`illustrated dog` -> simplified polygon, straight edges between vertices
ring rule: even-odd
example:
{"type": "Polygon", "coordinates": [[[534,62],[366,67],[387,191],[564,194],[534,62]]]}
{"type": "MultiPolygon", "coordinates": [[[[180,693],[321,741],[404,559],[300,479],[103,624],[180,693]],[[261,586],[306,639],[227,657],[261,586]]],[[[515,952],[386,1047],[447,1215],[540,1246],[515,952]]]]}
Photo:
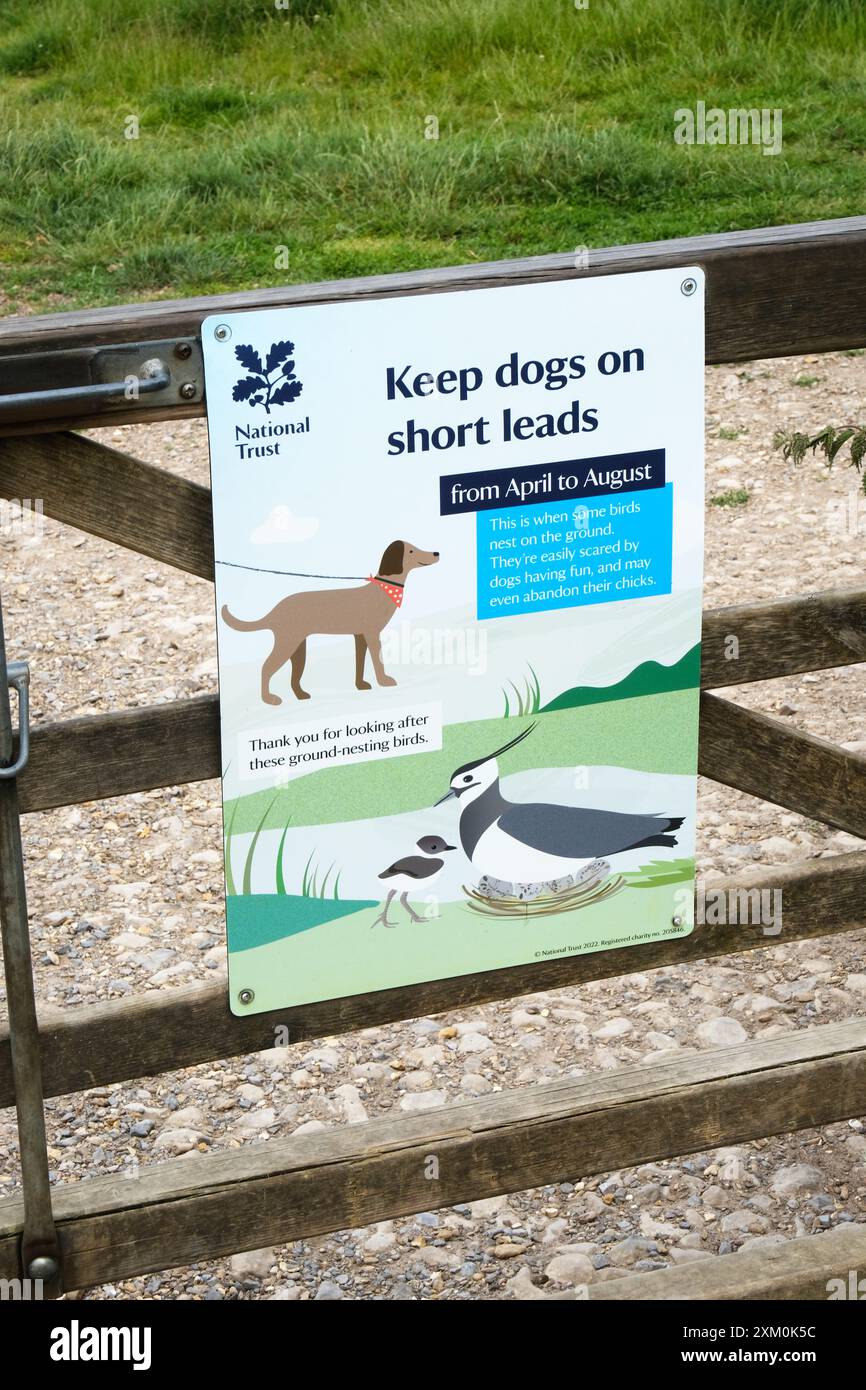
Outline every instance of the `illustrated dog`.
{"type": "Polygon", "coordinates": [[[228,626],[241,632],[272,630],[274,638],[273,649],[263,664],[261,676],[261,700],[268,705],[280,705],[283,701],[270,690],[271,679],[287,662],[291,662],[291,689],[300,701],[310,697],[300,684],[306,661],[306,644],[308,636],[322,634],[353,634],[355,641],[355,687],[361,691],[372,688],[364,678],[365,658],[369,651],[377,683],[381,686],[394,686],[397,682],[384,671],[381,650],[381,633],[401,605],[408,574],[416,568],[438,563],[439,553],[422,550],[405,541],[396,540],[387,546],[375,575],[371,575],[360,587],[292,594],[283,599],[260,620],[246,621],[236,618],[225,605],[220,614],[228,626]]]}

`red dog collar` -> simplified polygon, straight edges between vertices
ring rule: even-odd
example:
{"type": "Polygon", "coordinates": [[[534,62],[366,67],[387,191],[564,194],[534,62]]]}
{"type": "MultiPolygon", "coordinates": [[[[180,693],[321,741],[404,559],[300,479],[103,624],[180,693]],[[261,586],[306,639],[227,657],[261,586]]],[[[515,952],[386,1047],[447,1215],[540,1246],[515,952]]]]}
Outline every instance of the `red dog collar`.
{"type": "Polygon", "coordinates": [[[388,582],[376,576],[370,575],[368,578],[368,582],[375,584],[383,590],[394,603],[398,609],[402,604],[404,590],[402,585],[388,582]]]}

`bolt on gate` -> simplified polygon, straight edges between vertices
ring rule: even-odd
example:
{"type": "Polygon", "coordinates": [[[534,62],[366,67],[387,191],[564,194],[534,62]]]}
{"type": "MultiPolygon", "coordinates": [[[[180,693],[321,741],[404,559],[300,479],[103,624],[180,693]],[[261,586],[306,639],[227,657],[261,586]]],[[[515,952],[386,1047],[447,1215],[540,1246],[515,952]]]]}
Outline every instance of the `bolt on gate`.
{"type": "MultiPolygon", "coordinates": [[[[866,1113],[866,1018],[484,1097],[430,1111],[204,1155],[192,1166],[176,1160],[143,1166],[134,1183],[114,1175],[50,1187],[42,1099],[269,1048],[278,1028],[292,1043],[536,991],[866,928],[866,850],[713,883],[727,893],[782,888],[785,930],[768,938],[759,923],[696,927],[690,936],[238,1018],[230,1014],[224,986],[175,988],[35,1015],[18,815],[220,775],[217,699],[204,697],[39,725],[28,734],[26,665],[6,659],[0,630],[0,898],[10,1026],[0,1033],[0,1106],[18,1106],[23,1197],[0,1201],[0,1279],[41,1278],[49,1294],[516,1190],[842,1120],[866,1113]],[[8,688],[18,691],[19,733],[13,738],[8,688]],[[437,1198],[432,1202],[426,1160],[438,1159],[437,1198]]],[[[600,250],[580,270],[564,255],[0,322],[0,498],[40,498],[46,515],[199,577],[214,578],[209,491],[76,432],[83,428],[204,415],[200,323],[210,313],[571,278],[701,263],[707,274],[706,361],[721,363],[866,346],[866,217],[600,250]]],[[[705,776],[866,839],[866,758],[712,693],[720,688],[866,661],[866,587],[740,605],[704,612],[699,771],[705,776]],[[738,637],[739,658],[725,659],[729,635],[738,637]]],[[[826,1297],[826,1280],[866,1264],[866,1227],[851,1225],[775,1247],[589,1286],[590,1299],[826,1297]]]]}

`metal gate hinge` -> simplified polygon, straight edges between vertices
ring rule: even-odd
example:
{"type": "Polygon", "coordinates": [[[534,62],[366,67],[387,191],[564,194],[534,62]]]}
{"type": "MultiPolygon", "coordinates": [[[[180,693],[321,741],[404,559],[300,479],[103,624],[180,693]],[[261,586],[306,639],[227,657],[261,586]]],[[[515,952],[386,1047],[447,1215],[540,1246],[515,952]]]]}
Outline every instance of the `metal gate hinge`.
{"type": "Polygon", "coordinates": [[[5,425],[69,416],[134,409],[139,404],[144,408],[158,397],[160,405],[184,405],[204,399],[204,377],[201,344],[194,336],[138,343],[29,353],[0,358],[0,424],[5,425]]]}
{"type": "Polygon", "coordinates": [[[27,765],[29,754],[29,692],[30,672],[28,664],[22,661],[8,663],[7,670],[8,685],[17,691],[19,700],[19,744],[18,755],[14,763],[7,766],[0,766],[0,778],[7,779],[16,777],[27,765]]]}

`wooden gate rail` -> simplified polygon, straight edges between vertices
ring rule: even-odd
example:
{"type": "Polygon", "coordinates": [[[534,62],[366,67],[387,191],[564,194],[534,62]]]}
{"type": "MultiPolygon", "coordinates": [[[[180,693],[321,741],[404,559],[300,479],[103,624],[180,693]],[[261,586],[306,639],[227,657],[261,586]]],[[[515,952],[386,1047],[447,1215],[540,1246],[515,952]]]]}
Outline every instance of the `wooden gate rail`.
{"type": "MultiPolygon", "coordinates": [[[[844,1119],[866,1107],[866,1021],[858,1021],[495,1095],[435,1111],[141,1167],[136,1183],[114,1176],[54,1189],[68,1289],[425,1209],[844,1119]],[[425,1158],[434,1151],[441,1162],[435,1193],[425,1175],[425,1158]]],[[[292,1043],[548,989],[866,928],[866,851],[714,880],[701,886],[744,896],[781,889],[782,931],[770,936],[756,923],[696,928],[692,935],[238,1018],[228,1012],[223,982],[43,1013],[40,1036],[46,1094],[60,1095],[273,1047],[278,1025],[292,1043]]],[[[557,280],[701,263],[707,272],[707,363],[866,346],[866,217],[595,251],[585,271],[561,256],[0,322],[0,358],[21,357],[26,368],[45,352],[164,340],[178,358],[177,337],[197,338],[203,318],[214,313],[557,280]]],[[[866,758],[708,692],[866,660],[866,590],[859,588],[742,605],[704,613],[699,771],[716,780],[866,838],[866,758]]],[[[208,581],[214,574],[209,490],[68,429],[202,415],[203,401],[171,401],[153,395],[108,414],[1,426],[0,496],[41,499],[45,514],[208,581]]],[[[20,781],[21,809],[35,811],[219,776],[217,699],[205,697],[53,723],[34,729],[30,762],[20,781]]],[[[825,1272],[866,1260],[862,1228],[846,1229],[785,1248],[650,1276],[659,1292],[648,1295],[636,1276],[590,1290],[593,1297],[682,1297],[735,1297],[738,1271],[753,1297],[770,1288],[824,1297],[825,1272]]],[[[20,1203],[0,1202],[0,1278],[19,1275],[20,1203]]],[[[0,1029],[0,1107],[13,1103],[10,1038],[0,1029]]],[[[15,380],[38,379],[18,362],[15,380]]]]}
{"type": "MultiPolygon", "coordinates": [[[[731,902],[734,894],[778,889],[782,896],[782,932],[766,936],[761,926],[750,921],[719,926],[700,925],[688,936],[391,989],[236,1018],[226,1009],[225,982],[146,992],[139,996],[40,1012],[44,1086],[47,1096],[72,1093],[274,1047],[277,1029],[286,1030],[292,1044],[508,998],[759,949],[866,928],[866,851],[776,868],[755,868],[737,878],[715,878],[703,887],[723,891],[731,902]]],[[[0,1108],[13,1103],[9,1036],[0,1028],[0,1108]]]]}
{"type": "Polygon", "coordinates": [[[588,1301],[613,1300],[685,1300],[692,1301],[781,1300],[799,1299],[827,1301],[829,1295],[829,1280],[840,1279],[849,1297],[851,1270],[861,1273],[866,1267],[866,1225],[849,1223],[820,1234],[783,1241],[777,1246],[717,1257],[648,1274],[634,1274],[623,1279],[588,1286],[588,1301]]]}
{"type": "MultiPolygon", "coordinates": [[[[413,1115],[403,1115],[140,1168],[134,1181],[115,1175],[55,1188],[55,1209],[66,1289],[102,1283],[274,1243],[282,1243],[438,1207],[824,1124],[858,1114],[866,1091],[866,1019],[721,1049],[514,1090],[413,1115]],[[428,1178],[430,1155],[438,1159],[438,1179],[428,1178]]],[[[16,1276],[22,1204],[16,1199],[0,1202],[0,1278],[16,1276]]]]}
{"type": "MultiPolygon", "coordinates": [[[[212,778],[220,775],[218,708],[217,697],[201,697],[138,710],[51,723],[33,731],[30,763],[21,780],[21,810],[30,812],[212,778]]],[[[866,838],[866,758],[790,727],[781,720],[752,711],[704,692],[701,697],[699,771],[705,776],[866,838]]]]}
{"type": "MultiPolygon", "coordinates": [[[[579,278],[700,263],[706,271],[706,362],[715,364],[866,345],[866,217],[849,218],[591,250],[587,268],[576,269],[572,253],[219,295],[0,321],[0,354],[16,354],[200,335],[202,319],[215,313],[367,299],[579,278]]],[[[112,423],[189,417],[205,413],[201,400],[189,404],[139,403],[133,411],[112,411],[112,423]]],[[[48,421],[22,427],[2,427],[1,433],[54,432],[57,428],[104,424],[104,416],[82,414],[64,421],[48,421]]]]}
{"type": "MultiPolygon", "coordinates": [[[[33,729],[29,764],[19,784],[22,811],[35,811],[216,777],[220,774],[218,701],[213,695],[160,705],[48,723],[33,729]]],[[[706,690],[855,663],[866,659],[854,644],[860,633],[866,634],[866,590],[848,590],[723,608],[704,612],[701,686],[706,690]],[[739,659],[726,660],[725,651],[731,634],[739,641],[739,659]]],[[[807,735],[794,734],[787,724],[734,707],[729,701],[703,701],[701,735],[710,741],[701,753],[703,774],[726,783],[732,769],[740,769],[751,790],[756,768],[742,739],[759,739],[767,768],[777,761],[776,796],[758,790],[755,794],[788,806],[786,787],[801,786],[797,806],[829,776],[830,787],[822,790],[833,825],[863,816],[862,758],[807,735]],[[798,772],[793,739],[805,739],[806,765],[798,772]],[[844,796],[850,794],[855,798],[846,806],[844,796]]]]}

